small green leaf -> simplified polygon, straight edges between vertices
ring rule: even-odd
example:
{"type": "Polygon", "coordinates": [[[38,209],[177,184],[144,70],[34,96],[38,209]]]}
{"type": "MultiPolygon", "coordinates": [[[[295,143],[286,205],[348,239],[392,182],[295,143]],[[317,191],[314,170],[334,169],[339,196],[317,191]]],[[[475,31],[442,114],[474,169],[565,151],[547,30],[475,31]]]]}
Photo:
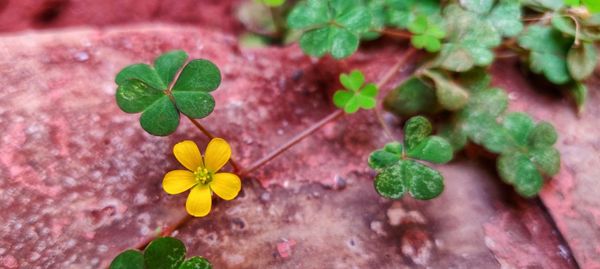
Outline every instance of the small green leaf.
{"type": "Polygon", "coordinates": [[[420,163],[410,160],[400,160],[395,164],[386,168],[375,177],[375,189],[381,196],[392,199],[398,199],[402,197],[404,193],[408,191],[415,199],[426,200],[437,197],[444,190],[443,178],[440,173],[420,163]]]}
{"type": "Polygon", "coordinates": [[[452,111],[458,110],[465,106],[469,99],[469,95],[467,91],[453,81],[438,73],[433,71],[424,71],[424,75],[425,75],[433,80],[436,86],[436,92],[439,103],[445,108],[452,111]]]}
{"type": "Polygon", "coordinates": [[[413,34],[411,41],[414,47],[421,49],[423,48],[430,52],[436,52],[440,50],[441,46],[441,39],[445,36],[445,32],[440,25],[428,20],[428,18],[424,16],[419,16],[409,25],[409,29],[413,34]]]}
{"type": "Polygon", "coordinates": [[[542,121],[537,124],[530,133],[528,139],[528,143],[534,147],[546,147],[551,146],[556,143],[558,136],[555,129],[553,125],[547,122],[542,121]]]}
{"type": "Polygon", "coordinates": [[[164,96],[163,92],[151,87],[147,84],[139,80],[125,80],[118,86],[116,94],[116,100],[118,105],[121,110],[127,113],[137,113],[141,112],[162,96],[164,96]]]}
{"type": "Polygon", "coordinates": [[[180,50],[176,50],[165,53],[155,59],[154,65],[157,72],[164,84],[168,86],[172,81],[177,73],[181,68],[186,61],[188,57],[187,52],[180,50]]]}
{"type": "Polygon", "coordinates": [[[359,109],[371,109],[375,107],[378,90],[376,85],[371,83],[367,84],[361,89],[362,83],[364,83],[364,76],[360,71],[356,70],[349,75],[345,74],[340,74],[340,82],[347,88],[338,90],[334,93],[333,100],[334,104],[339,108],[342,109],[349,114],[355,113],[359,109]]]}
{"type": "Polygon", "coordinates": [[[481,14],[485,14],[489,12],[492,7],[494,3],[494,0],[460,0],[460,3],[464,8],[473,12],[481,14]]]}
{"type": "Polygon", "coordinates": [[[437,136],[430,136],[425,139],[418,144],[407,152],[407,156],[413,158],[427,161],[440,164],[446,163],[453,159],[453,148],[451,144],[445,139],[441,137],[437,136]]]}
{"type": "Polygon", "coordinates": [[[385,20],[386,24],[402,29],[406,29],[417,17],[421,16],[430,17],[437,16],[440,12],[440,4],[438,0],[385,0],[384,11],[385,20]]]}
{"type": "Polygon", "coordinates": [[[597,52],[596,48],[594,44],[589,42],[583,42],[580,46],[574,45],[569,49],[567,57],[567,65],[570,73],[573,78],[578,81],[582,81],[589,77],[594,71],[598,61],[597,52]]]}
{"type": "Polygon", "coordinates": [[[209,94],[205,92],[197,91],[182,91],[180,92],[173,92],[172,94],[176,104],[177,109],[184,114],[190,117],[195,118],[203,118],[207,116],[213,112],[215,105],[215,101],[213,97],[209,94]]]}
{"type": "Polygon", "coordinates": [[[524,113],[514,112],[505,116],[503,123],[503,127],[518,145],[524,146],[528,144],[529,140],[529,136],[531,132],[534,128],[535,124],[529,115],[524,113]]]}
{"type": "Polygon", "coordinates": [[[426,118],[422,116],[416,116],[411,118],[405,123],[404,130],[404,140],[407,150],[410,151],[426,139],[432,131],[432,127],[430,122],[426,118]]]}
{"type": "Polygon", "coordinates": [[[197,59],[189,62],[183,69],[172,90],[175,91],[197,91],[210,92],[215,90],[219,85],[221,81],[221,75],[217,66],[211,62],[203,59],[197,59]]]}
{"type": "Polygon", "coordinates": [[[560,167],[560,154],[556,148],[550,147],[538,147],[540,148],[535,148],[530,151],[528,155],[529,159],[535,164],[542,174],[552,176],[556,175],[559,171],[560,167]]]}
{"type": "Polygon", "coordinates": [[[212,265],[211,264],[208,260],[202,257],[193,257],[183,262],[179,268],[180,269],[212,269],[212,265]]]}
{"type": "Polygon", "coordinates": [[[567,52],[573,40],[564,39],[558,31],[546,26],[532,25],[525,32],[518,40],[520,46],[530,50],[529,60],[531,69],[533,72],[545,75],[547,79],[556,84],[566,84],[571,78],[568,70],[566,58],[567,52]]]}
{"type": "Polygon", "coordinates": [[[136,250],[126,250],[118,255],[111,263],[109,269],[144,269],[144,257],[142,253],[136,250]]]}
{"type": "Polygon", "coordinates": [[[331,18],[328,5],[328,1],[314,0],[309,0],[307,1],[303,1],[298,3],[290,13],[287,19],[288,26],[293,29],[297,29],[306,28],[310,27],[314,25],[323,24],[327,23],[331,18]]]}
{"type": "Polygon", "coordinates": [[[499,173],[501,178],[506,182],[515,186],[516,191],[520,194],[526,197],[531,197],[536,195],[541,189],[543,182],[542,177],[533,163],[524,155],[521,153],[515,152],[510,154],[504,154],[499,157],[497,163],[499,173]]]}
{"type": "Polygon", "coordinates": [[[156,136],[165,136],[174,132],[179,124],[179,114],[175,106],[172,102],[169,97],[165,95],[157,100],[151,105],[145,109],[140,118],[140,122],[143,129],[149,133],[156,136]]]}
{"type": "Polygon", "coordinates": [[[413,76],[406,80],[393,90],[388,93],[384,100],[383,104],[385,109],[399,116],[410,116],[427,112],[434,112],[437,108],[438,104],[437,103],[435,90],[418,78],[413,76]]]}
{"type": "Polygon", "coordinates": [[[488,18],[494,26],[503,36],[510,37],[516,36],[518,34],[523,30],[523,24],[521,20],[521,6],[519,0],[500,0],[494,8],[490,14],[490,17],[488,18]]]}
{"type": "Polygon", "coordinates": [[[164,90],[168,87],[161,79],[158,73],[150,66],[146,64],[133,64],[122,69],[117,75],[115,79],[116,84],[121,85],[127,81],[134,80],[140,81],[148,85],[148,88],[159,90],[164,90]]]}
{"type": "Polygon", "coordinates": [[[361,71],[357,70],[353,70],[350,74],[343,74],[345,73],[340,74],[339,79],[342,85],[347,89],[353,91],[358,91],[363,84],[364,84],[365,80],[364,76],[361,71]]]}
{"type": "Polygon", "coordinates": [[[146,248],[144,252],[144,260],[148,269],[177,269],[184,262],[186,250],[184,244],[180,240],[170,237],[164,237],[153,240],[146,248]]]}
{"type": "Polygon", "coordinates": [[[582,0],[583,3],[587,8],[590,12],[595,13],[600,13],[600,2],[596,0],[582,0]]]}
{"type": "Polygon", "coordinates": [[[368,160],[368,163],[371,168],[375,170],[380,170],[393,164],[400,160],[402,156],[402,144],[396,142],[392,142],[387,144],[383,149],[377,150],[371,153],[368,160]]]}
{"type": "Polygon", "coordinates": [[[272,7],[277,7],[282,6],[285,2],[285,0],[256,0],[259,2],[267,6],[272,7]]]}

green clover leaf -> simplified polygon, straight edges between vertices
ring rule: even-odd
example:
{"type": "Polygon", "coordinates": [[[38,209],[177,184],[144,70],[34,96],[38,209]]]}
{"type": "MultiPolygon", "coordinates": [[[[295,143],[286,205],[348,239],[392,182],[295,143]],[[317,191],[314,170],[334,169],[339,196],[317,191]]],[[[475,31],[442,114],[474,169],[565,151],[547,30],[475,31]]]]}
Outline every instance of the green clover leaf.
{"type": "Polygon", "coordinates": [[[469,99],[469,93],[463,88],[458,84],[453,81],[446,76],[434,71],[429,70],[425,70],[421,73],[429,78],[434,81],[436,88],[436,93],[438,101],[441,105],[443,107],[451,111],[455,111],[460,109],[466,105],[469,99]]]}
{"type": "Polygon", "coordinates": [[[348,74],[340,74],[340,81],[344,88],[336,91],[333,97],[333,101],[336,106],[349,114],[355,113],[359,109],[373,109],[376,105],[376,98],[378,91],[377,85],[370,83],[363,86],[365,79],[363,74],[359,70],[355,70],[348,74]]]}
{"type": "Polygon", "coordinates": [[[504,118],[503,127],[508,139],[504,139],[508,145],[502,151],[497,163],[498,170],[501,177],[504,181],[515,186],[518,193],[526,197],[531,197],[536,195],[540,190],[543,183],[543,176],[552,176],[558,173],[560,166],[560,153],[552,146],[556,142],[557,136],[556,131],[550,123],[544,122],[534,124],[532,119],[527,115],[523,113],[510,113],[504,118]]]}
{"type": "Polygon", "coordinates": [[[143,253],[137,250],[126,250],[113,259],[110,265],[109,269],[193,269],[213,269],[209,261],[201,257],[195,257],[185,260],[186,250],[184,244],[178,239],[170,237],[161,237],[153,240],[146,248],[143,253]]]}
{"type": "Polygon", "coordinates": [[[211,62],[203,59],[192,60],[184,66],[188,57],[184,51],[177,50],[163,54],[154,60],[154,67],[146,64],[136,64],[125,67],[117,74],[115,81],[118,86],[116,93],[116,101],[121,110],[127,113],[142,113],[140,120],[142,128],[152,135],[163,136],[173,133],[179,124],[179,113],[195,118],[202,118],[207,116],[213,111],[215,104],[214,98],[208,93],[217,88],[221,80],[220,70],[211,62]],[[175,77],[181,69],[180,75],[174,83],[175,77]]]}
{"type": "Polygon", "coordinates": [[[375,179],[375,189],[383,197],[394,199],[399,199],[407,192],[416,199],[425,200],[437,197],[444,190],[443,177],[439,172],[415,160],[421,160],[436,163],[445,163],[451,160],[453,156],[452,145],[442,137],[431,135],[432,127],[430,122],[425,117],[417,116],[409,119],[406,123],[404,129],[405,136],[403,145],[397,142],[388,143],[384,148],[373,152],[369,157],[368,162],[369,166],[379,172],[375,179]]]}
{"type": "Polygon", "coordinates": [[[592,74],[596,67],[598,60],[597,50],[594,43],[588,42],[583,42],[578,45],[573,45],[569,50],[567,54],[567,65],[569,72],[573,79],[578,81],[582,81],[589,77],[592,74]]]}
{"type": "Polygon", "coordinates": [[[442,45],[440,53],[435,61],[435,65],[451,71],[462,72],[466,71],[475,66],[486,66],[492,63],[494,56],[492,49],[500,44],[502,36],[512,37],[522,31],[523,26],[521,20],[521,12],[518,0],[501,0],[492,8],[493,1],[489,1],[470,0],[460,2],[467,10],[453,3],[445,7],[443,14],[447,36],[447,42],[442,45]]]}
{"type": "Polygon", "coordinates": [[[329,52],[334,58],[339,59],[347,57],[354,53],[357,49],[359,44],[359,37],[370,29],[371,25],[371,14],[368,6],[357,0],[308,0],[298,3],[290,13],[287,20],[289,28],[305,30],[300,39],[299,43],[304,52],[310,55],[320,57],[329,52]]]}
{"type": "Polygon", "coordinates": [[[434,112],[436,111],[438,106],[435,89],[417,77],[411,76],[397,87],[388,93],[384,99],[383,104],[385,109],[399,116],[412,116],[419,114],[434,112]]]}
{"type": "Polygon", "coordinates": [[[417,17],[421,16],[430,17],[439,16],[441,8],[438,0],[384,0],[384,6],[385,24],[393,26],[402,29],[406,29],[417,17]]]}
{"type": "Polygon", "coordinates": [[[415,48],[424,49],[429,52],[436,52],[440,50],[441,46],[441,39],[445,37],[445,33],[441,26],[431,21],[425,16],[419,16],[412,22],[411,22],[408,28],[413,34],[411,42],[415,48]]]}
{"type": "Polygon", "coordinates": [[[267,6],[272,7],[277,7],[282,6],[285,2],[285,0],[256,0],[256,1],[261,3],[267,6]]]}
{"type": "Polygon", "coordinates": [[[571,80],[567,64],[567,54],[573,40],[563,38],[561,33],[549,27],[540,25],[532,25],[519,37],[518,41],[520,46],[530,51],[529,60],[530,68],[533,72],[544,75],[550,82],[557,84],[565,84],[571,80]]]}

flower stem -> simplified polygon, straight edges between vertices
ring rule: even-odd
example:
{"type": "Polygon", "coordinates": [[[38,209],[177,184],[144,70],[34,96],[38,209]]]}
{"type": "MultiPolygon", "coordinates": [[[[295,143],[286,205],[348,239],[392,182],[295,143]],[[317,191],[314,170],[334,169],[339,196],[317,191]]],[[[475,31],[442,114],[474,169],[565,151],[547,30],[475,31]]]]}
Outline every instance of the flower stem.
{"type": "MultiPolygon", "coordinates": [[[[212,139],[216,137],[211,133],[198,122],[197,120],[190,117],[186,115],[187,118],[191,121],[194,126],[198,129],[205,135],[209,138],[212,139]]],[[[231,159],[230,157],[229,162],[234,170],[235,172],[240,171],[240,168],[236,161],[232,158],[231,159]]]]}
{"type": "Polygon", "coordinates": [[[383,29],[379,30],[373,30],[376,32],[385,35],[389,36],[394,37],[405,39],[409,39],[413,36],[412,35],[410,32],[392,29],[383,29]]]}
{"type": "Polygon", "coordinates": [[[267,155],[255,162],[248,168],[244,169],[240,172],[240,176],[246,175],[260,167],[276,157],[307,137],[313,133],[318,130],[326,124],[344,115],[343,111],[338,109],[319,121],[303,131],[292,138],[287,142],[271,152],[267,155]]]}

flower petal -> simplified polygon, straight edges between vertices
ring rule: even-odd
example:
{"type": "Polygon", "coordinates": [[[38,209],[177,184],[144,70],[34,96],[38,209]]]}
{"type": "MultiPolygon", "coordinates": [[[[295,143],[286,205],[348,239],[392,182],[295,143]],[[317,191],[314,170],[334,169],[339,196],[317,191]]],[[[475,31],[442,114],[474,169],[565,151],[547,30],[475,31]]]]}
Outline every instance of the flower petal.
{"type": "Polygon", "coordinates": [[[202,158],[199,150],[195,142],[189,140],[185,140],[176,144],[173,149],[173,152],[177,160],[184,166],[191,171],[195,172],[199,167],[203,165],[202,162],[202,158]]]}
{"type": "Polygon", "coordinates": [[[196,217],[201,217],[205,216],[209,213],[211,209],[212,197],[211,192],[208,185],[202,184],[198,184],[191,190],[186,203],[186,209],[189,214],[196,217]]]}
{"type": "Polygon", "coordinates": [[[205,167],[210,171],[214,173],[221,169],[228,161],[231,155],[231,150],[230,146],[224,139],[220,138],[213,138],[209,143],[207,147],[204,160],[205,162],[205,167]]]}
{"type": "Polygon", "coordinates": [[[193,187],[197,183],[194,175],[192,172],[185,170],[175,170],[167,173],[164,177],[162,185],[164,190],[169,194],[177,194],[185,191],[193,187]]]}
{"type": "Polygon", "coordinates": [[[210,189],[220,197],[226,200],[232,200],[237,196],[241,189],[241,182],[240,178],[236,175],[231,173],[218,173],[213,176],[213,180],[209,183],[210,189]]]}

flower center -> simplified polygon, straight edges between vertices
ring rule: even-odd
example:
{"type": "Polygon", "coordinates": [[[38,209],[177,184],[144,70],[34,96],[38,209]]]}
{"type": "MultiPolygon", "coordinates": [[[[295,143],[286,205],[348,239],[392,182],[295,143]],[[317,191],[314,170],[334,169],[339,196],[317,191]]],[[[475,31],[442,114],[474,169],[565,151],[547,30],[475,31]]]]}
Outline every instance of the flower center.
{"type": "Polygon", "coordinates": [[[195,178],[198,183],[202,184],[206,184],[212,181],[212,173],[205,168],[201,167],[199,167],[195,173],[194,171],[195,178]]]}

